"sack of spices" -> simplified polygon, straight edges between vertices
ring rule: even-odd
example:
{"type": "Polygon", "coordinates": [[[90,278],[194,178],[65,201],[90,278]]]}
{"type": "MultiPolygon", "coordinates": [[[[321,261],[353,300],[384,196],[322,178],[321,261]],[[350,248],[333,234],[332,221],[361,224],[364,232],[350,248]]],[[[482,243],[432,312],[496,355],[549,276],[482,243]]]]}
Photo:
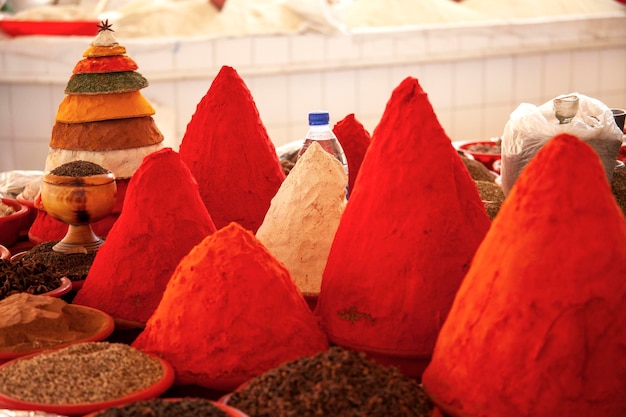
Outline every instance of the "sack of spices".
{"type": "MultiPolygon", "coordinates": [[[[622,134],[616,124],[611,109],[599,100],[577,93],[573,93],[559,96],[537,107],[528,103],[522,103],[512,112],[503,132],[501,152],[501,175],[503,192],[507,195],[520,173],[543,145],[552,138],[562,133],[566,133],[577,137],[591,146],[599,156],[604,166],[608,181],[611,181],[616,161],[622,141],[622,134]]],[[[564,167],[575,169],[572,165],[564,164],[564,167]]],[[[576,161],[563,161],[572,164],[576,161]]]]}

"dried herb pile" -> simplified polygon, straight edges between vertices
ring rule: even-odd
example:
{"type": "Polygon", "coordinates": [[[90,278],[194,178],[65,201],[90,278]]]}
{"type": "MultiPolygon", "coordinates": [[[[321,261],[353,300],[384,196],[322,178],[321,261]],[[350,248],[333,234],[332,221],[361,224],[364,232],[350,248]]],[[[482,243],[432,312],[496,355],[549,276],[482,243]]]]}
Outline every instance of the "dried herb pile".
{"type": "Polygon", "coordinates": [[[228,417],[228,414],[219,408],[210,400],[198,398],[185,398],[175,401],[159,398],[135,402],[127,405],[111,408],[98,413],[93,417],[143,417],[147,416],[152,417],[228,417]]]}
{"type": "Polygon", "coordinates": [[[365,354],[338,347],[331,347],[328,351],[287,362],[250,380],[242,389],[233,393],[227,403],[252,417],[293,417],[322,416],[345,417],[386,417],[429,416],[433,407],[428,397],[416,381],[403,375],[394,367],[385,367],[367,358],[365,354]]]}
{"type": "Polygon", "coordinates": [[[52,248],[57,242],[45,242],[34,247],[24,254],[24,255],[19,261],[22,265],[43,264],[49,275],[58,279],[62,277],[66,277],[72,281],[80,281],[85,280],[97,253],[96,252],[84,254],[80,253],[65,254],[56,252],[52,248]]]}

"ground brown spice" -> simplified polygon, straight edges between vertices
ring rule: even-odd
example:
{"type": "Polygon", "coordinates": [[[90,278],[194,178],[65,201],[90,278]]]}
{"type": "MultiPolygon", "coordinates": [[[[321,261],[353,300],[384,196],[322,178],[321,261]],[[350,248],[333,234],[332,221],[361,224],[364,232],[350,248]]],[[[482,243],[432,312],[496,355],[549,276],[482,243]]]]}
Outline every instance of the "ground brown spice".
{"type": "Polygon", "coordinates": [[[488,169],[480,162],[461,154],[459,154],[461,158],[469,172],[471,177],[476,181],[487,181],[494,182],[498,175],[488,169]]]}

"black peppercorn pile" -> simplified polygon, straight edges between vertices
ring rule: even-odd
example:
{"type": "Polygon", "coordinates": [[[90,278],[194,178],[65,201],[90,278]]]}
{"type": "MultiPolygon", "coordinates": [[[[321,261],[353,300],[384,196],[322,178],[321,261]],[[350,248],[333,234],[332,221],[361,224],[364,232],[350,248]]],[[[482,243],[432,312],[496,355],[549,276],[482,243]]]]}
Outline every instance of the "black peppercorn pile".
{"type": "Polygon", "coordinates": [[[111,408],[98,413],[93,417],[195,417],[199,416],[206,417],[228,417],[228,414],[217,407],[209,400],[205,399],[191,399],[185,398],[175,401],[158,398],[151,400],[139,401],[123,406],[111,408]]]}
{"type": "Polygon", "coordinates": [[[227,404],[240,410],[252,417],[293,417],[322,416],[345,417],[390,417],[429,416],[433,405],[419,384],[414,380],[405,376],[395,367],[386,367],[366,358],[364,354],[333,346],[327,351],[314,356],[306,357],[285,363],[252,379],[240,390],[232,393],[227,404]]]}
{"type": "Polygon", "coordinates": [[[37,262],[32,263],[14,262],[0,259],[0,300],[1,300],[13,294],[19,293],[42,294],[59,288],[61,284],[60,278],[45,265],[37,262]]]}
{"type": "Polygon", "coordinates": [[[58,176],[83,177],[104,174],[111,172],[97,164],[87,161],[77,160],[62,165],[52,170],[51,173],[58,176]]]}

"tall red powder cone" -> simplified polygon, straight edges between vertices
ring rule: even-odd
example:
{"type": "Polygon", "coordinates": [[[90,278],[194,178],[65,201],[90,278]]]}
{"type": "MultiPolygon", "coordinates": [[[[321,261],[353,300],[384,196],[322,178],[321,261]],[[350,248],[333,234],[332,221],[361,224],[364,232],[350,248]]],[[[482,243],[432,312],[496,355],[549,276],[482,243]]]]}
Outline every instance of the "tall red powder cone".
{"type": "Polygon", "coordinates": [[[133,322],[145,323],[157,307],[167,283],[181,258],[199,242],[216,230],[214,224],[199,195],[197,183],[179,155],[170,148],[165,148],[145,157],[129,183],[122,212],[109,233],[105,243],[97,253],[84,284],[72,302],[101,309],[115,318],[133,322]]]}
{"type": "Polygon", "coordinates": [[[626,247],[626,223],[615,201],[599,158],[590,146],[572,136],[560,135],[548,142],[525,168],[500,210],[478,251],[470,269],[461,286],[437,341],[432,361],[423,375],[423,384],[436,403],[452,416],[525,417],[621,417],[626,415],[626,247]]]}
{"type": "Polygon", "coordinates": [[[167,286],[160,304],[133,346],[142,350],[160,355],[173,365],[176,372],[176,383],[198,385],[216,390],[229,392],[250,379],[287,361],[325,351],[328,347],[328,340],[285,266],[272,255],[252,233],[233,222],[202,241],[182,259],[167,286]]]}
{"type": "Polygon", "coordinates": [[[180,147],[180,154],[198,181],[200,194],[218,229],[234,221],[251,231],[255,232],[262,223],[271,201],[284,179],[285,175],[273,145],[261,120],[252,96],[244,82],[232,67],[223,66],[205,95],[200,102],[187,128],[180,147]]]}
{"type": "Polygon", "coordinates": [[[361,123],[356,118],[354,114],[349,114],[334,125],[333,130],[344,151],[347,160],[349,172],[348,183],[348,189],[351,193],[356,179],[366,152],[369,146],[370,140],[370,135],[361,123]]]}
{"type": "MultiPolygon", "coordinates": [[[[474,254],[490,225],[476,186],[438,121],[426,94],[416,79],[408,77],[394,90],[364,158],[355,187],[339,224],[323,276],[317,310],[331,343],[362,350],[392,353],[427,361],[430,357],[437,335],[451,305],[453,298],[474,254]]],[[[421,373],[426,362],[405,373],[421,373]]]]}

